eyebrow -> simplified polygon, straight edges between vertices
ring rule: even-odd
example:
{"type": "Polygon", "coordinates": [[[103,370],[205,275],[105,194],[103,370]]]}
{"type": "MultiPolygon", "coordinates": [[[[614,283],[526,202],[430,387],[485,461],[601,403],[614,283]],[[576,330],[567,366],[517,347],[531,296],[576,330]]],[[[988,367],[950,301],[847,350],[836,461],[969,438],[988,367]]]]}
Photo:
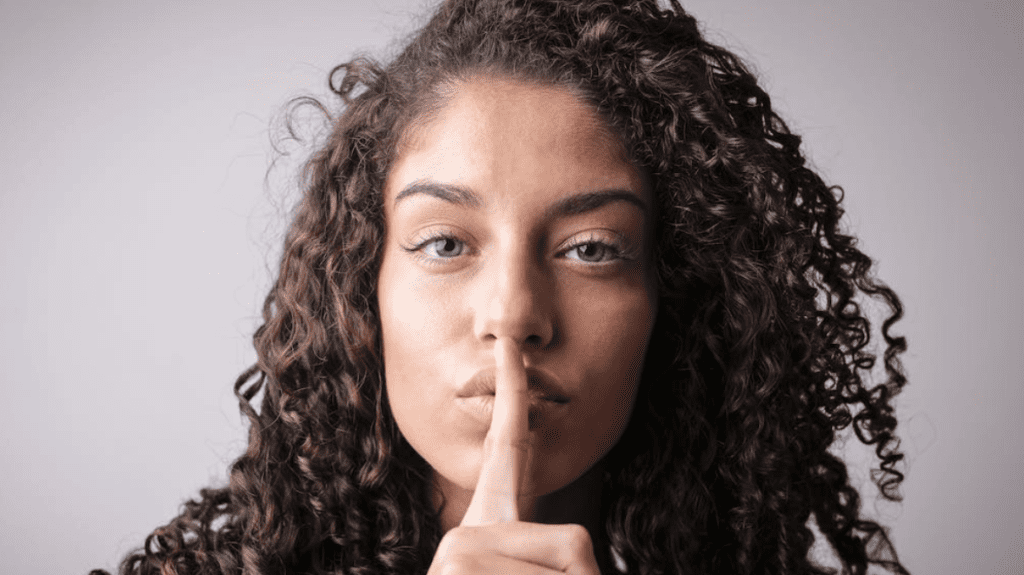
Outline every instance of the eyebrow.
{"type": "Polygon", "coordinates": [[[625,190],[615,189],[610,189],[581,193],[562,199],[553,205],[547,210],[545,215],[549,218],[577,215],[596,210],[608,204],[616,202],[625,202],[633,205],[640,209],[645,216],[649,214],[647,204],[634,193],[625,190]]]}
{"type": "MultiPolygon", "coordinates": [[[[646,215],[650,214],[647,204],[635,193],[620,189],[610,189],[579,193],[560,200],[545,211],[545,217],[551,218],[579,215],[596,210],[608,204],[616,202],[626,202],[639,208],[646,215]]],[[[453,204],[478,209],[482,204],[479,196],[470,188],[453,184],[446,184],[425,180],[417,180],[398,193],[394,201],[395,206],[405,198],[418,194],[434,197],[453,204]]]]}
{"type": "Polygon", "coordinates": [[[469,188],[452,184],[444,184],[427,180],[417,180],[398,193],[394,201],[394,206],[406,198],[417,194],[421,194],[437,198],[453,204],[468,207],[477,208],[481,206],[481,202],[479,196],[469,188]]]}

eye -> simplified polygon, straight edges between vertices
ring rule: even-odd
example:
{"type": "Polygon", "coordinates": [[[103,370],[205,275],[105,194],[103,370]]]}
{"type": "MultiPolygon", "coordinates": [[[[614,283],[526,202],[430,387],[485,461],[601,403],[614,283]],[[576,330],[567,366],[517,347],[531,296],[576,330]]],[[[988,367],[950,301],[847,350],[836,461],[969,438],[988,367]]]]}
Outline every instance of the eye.
{"type": "Polygon", "coordinates": [[[453,237],[447,236],[439,236],[428,239],[421,243],[414,249],[421,252],[428,257],[444,259],[457,257],[463,253],[466,247],[465,243],[453,237]]]}
{"type": "Polygon", "coordinates": [[[564,252],[567,258],[574,259],[587,263],[601,263],[621,259],[620,250],[615,246],[599,241],[587,241],[574,245],[564,252]]]}

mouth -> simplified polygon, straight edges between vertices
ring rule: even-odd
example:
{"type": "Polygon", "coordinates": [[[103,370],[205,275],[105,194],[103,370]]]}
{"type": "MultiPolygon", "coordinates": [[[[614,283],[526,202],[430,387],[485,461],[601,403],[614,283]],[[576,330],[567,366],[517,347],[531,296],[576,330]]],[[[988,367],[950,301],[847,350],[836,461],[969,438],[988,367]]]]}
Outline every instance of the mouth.
{"type": "MultiPolygon", "coordinates": [[[[528,389],[531,400],[531,408],[534,403],[543,402],[548,402],[556,404],[566,404],[570,401],[567,393],[558,383],[544,373],[528,367],[527,372],[528,389]]],[[[489,396],[493,398],[496,390],[496,382],[495,367],[482,369],[459,387],[456,394],[460,398],[467,398],[489,396]]]]}
{"type": "MultiPolygon", "coordinates": [[[[532,396],[529,407],[528,416],[529,429],[534,430],[543,424],[553,422],[559,414],[566,412],[567,400],[561,401],[532,396]]],[[[464,397],[458,397],[455,401],[458,406],[483,426],[490,426],[495,400],[494,393],[464,397]]]]}
{"type": "MultiPolygon", "coordinates": [[[[529,414],[529,427],[532,431],[543,423],[553,421],[559,414],[567,411],[566,407],[570,402],[569,396],[558,383],[544,373],[528,368],[527,373],[528,388],[530,397],[529,414]]],[[[483,424],[489,425],[493,411],[495,398],[495,369],[491,367],[478,372],[458,388],[456,403],[472,416],[483,424]]]]}

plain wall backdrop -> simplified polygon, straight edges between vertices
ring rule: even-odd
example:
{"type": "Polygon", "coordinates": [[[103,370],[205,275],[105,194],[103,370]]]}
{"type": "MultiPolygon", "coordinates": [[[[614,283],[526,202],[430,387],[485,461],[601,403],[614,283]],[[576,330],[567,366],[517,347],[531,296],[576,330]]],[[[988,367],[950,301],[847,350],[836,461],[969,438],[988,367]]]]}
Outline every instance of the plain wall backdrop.
{"type": "MultiPolygon", "coordinates": [[[[285,158],[269,173],[275,119],[290,98],[325,93],[327,70],[361,50],[387,57],[393,40],[411,31],[430,5],[419,0],[282,2],[39,2],[6,0],[0,4],[0,384],[0,572],[13,574],[84,573],[95,567],[109,568],[204,486],[225,481],[227,464],[243,450],[247,435],[231,389],[235,377],[255,359],[251,344],[292,198],[295,161],[285,158]]],[[[908,471],[902,505],[878,504],[869,490],[865,510],[888,525],[902,559],[913,574],[1020,573],[1024,570],[1024,498],[1020,495],[1024,442],[1024,339],[1024,271],[1020,225],[1024,196],[1024,39],[1020,1],[786,1],[692,0],[683,4],[704,22],[711,37],[736,50],[758,70],[780,113],[804,139],[805,149],[825,179],[846,189],[847,224],[878,263],[878,274],[900,293],[908,313],[897,329],[910,340],[905,362],[911,382],[897,402],[908,471]]]]}

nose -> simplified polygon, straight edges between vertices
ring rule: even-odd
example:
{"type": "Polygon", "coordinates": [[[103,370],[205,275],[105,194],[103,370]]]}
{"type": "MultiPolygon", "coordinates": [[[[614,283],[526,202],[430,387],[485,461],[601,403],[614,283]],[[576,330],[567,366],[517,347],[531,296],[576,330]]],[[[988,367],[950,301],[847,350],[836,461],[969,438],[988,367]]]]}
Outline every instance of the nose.
{"type": "Polygon", "coordinates": [[[490,265],[479,271],[474,307],[474,331],[478,340],[485,341],[505,337],[510,338],[524,346],[543,348],[551,345],[555,338],[554,303],[553,286],[539,264],[526,249],[518,250],[506,250],[501,254],[491,258],[490,265]]]}

